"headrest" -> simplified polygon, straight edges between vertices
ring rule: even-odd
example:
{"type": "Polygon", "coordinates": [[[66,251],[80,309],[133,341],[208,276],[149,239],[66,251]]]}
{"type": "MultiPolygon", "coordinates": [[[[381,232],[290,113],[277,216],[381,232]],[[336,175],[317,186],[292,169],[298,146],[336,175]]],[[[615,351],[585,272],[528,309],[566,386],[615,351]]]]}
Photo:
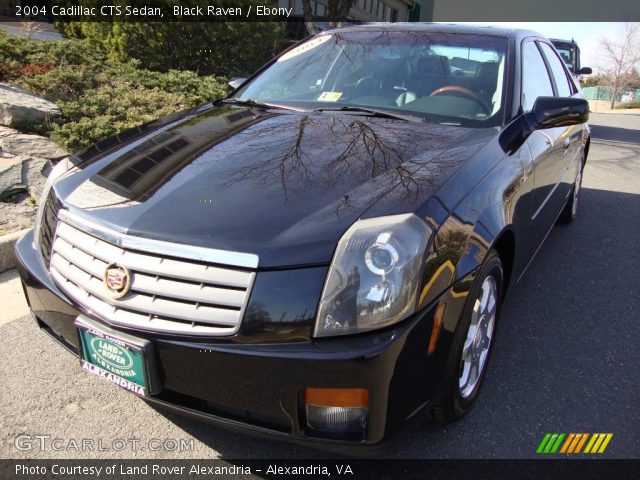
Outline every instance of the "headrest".
{"type": "Polygon", "coordinates": [[[450,65],[448,57],[444,56],[436,55],[432,55],[421,58],[418,65],[418,70],[421,75],[448,75],[450,72],[450,65]]]}
{"type": "Polygon", "coordinates": [[[490,81],[497,82],[497,77],[499,68],[499,64],[496,62],[484,62],[479,64],[478,68],[477,68],[475,77],[477,81],[484,81],[482,82],[490,81]]]}

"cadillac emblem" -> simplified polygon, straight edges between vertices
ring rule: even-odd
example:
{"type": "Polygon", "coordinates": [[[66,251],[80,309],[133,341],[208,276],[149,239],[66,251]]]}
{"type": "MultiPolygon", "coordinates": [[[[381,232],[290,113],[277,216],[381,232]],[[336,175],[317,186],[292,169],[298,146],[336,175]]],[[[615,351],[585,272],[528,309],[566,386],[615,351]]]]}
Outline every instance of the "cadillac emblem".
{"type": "Polygon", "coordinates": [[[110,263],[106,268],[103,277],[103,283],[106,288],[114,299],[120,298],[126,295],[130,289],[130,273],[125,267],[116,263],[110,263]]]}

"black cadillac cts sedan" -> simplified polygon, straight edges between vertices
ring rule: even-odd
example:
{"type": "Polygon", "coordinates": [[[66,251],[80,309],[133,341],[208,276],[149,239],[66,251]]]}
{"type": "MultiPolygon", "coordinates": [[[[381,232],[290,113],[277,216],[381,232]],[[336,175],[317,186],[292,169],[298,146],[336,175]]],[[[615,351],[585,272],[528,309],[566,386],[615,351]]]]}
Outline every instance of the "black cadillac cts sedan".
{"type": "Polygon", "coordinates": [[[35,226],[16,246],[25,293],[38,326],[80,358],[80,367],[156,404],[226,427],[319,444],[375,445],[406,424],[428,416],[447,423],[466,414],[477,399],[489,361],[505,293],[517,282],[554,224],[576,217],[583,168],[589,151],[588,105],[551,43],[534,32],[488,28],[401,24],[360,26],[321,33],[287,51],[238,86],[230,96],[113,136],[57,164],[49,179],[35,226]]]}

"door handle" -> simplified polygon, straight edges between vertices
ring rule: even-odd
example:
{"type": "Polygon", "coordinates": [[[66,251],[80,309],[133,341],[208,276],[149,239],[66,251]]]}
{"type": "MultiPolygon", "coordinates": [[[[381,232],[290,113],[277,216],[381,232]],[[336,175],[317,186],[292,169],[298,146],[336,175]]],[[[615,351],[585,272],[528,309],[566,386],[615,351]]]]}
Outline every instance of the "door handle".
{"type": "Polygon", "coordinates": [[[571,143],[571,141],[569,137],[567,137],[563,142],[563,149],[566,150],[568,149],[571,143]]]}

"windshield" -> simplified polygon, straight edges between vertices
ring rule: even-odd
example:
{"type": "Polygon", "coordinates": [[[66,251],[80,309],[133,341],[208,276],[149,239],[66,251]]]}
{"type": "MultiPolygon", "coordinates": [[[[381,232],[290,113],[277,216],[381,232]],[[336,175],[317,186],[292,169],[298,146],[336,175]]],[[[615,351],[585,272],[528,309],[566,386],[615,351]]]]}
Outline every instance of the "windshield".
{"type": "Polygon", "coordinates": [[[477,35],[424,32],[354,31],[350,32],[330,32],[314,37],[283,55],[236,94],[235,99],[252,100],[298,108],[331,110],[346,107],[366,107],[419,116],[428,120],[472,126],[491,126],[500,124],[503,103],[506,39],[477,35]]]}

